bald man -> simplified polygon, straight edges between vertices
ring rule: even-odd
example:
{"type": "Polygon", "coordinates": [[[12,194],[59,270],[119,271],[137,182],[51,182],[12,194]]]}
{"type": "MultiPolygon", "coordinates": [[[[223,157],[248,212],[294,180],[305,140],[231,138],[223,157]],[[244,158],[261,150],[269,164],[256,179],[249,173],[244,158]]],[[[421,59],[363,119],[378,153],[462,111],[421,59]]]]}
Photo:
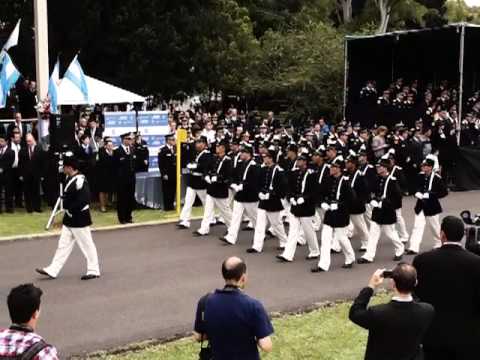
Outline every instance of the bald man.
{"type": "Polygon", "coordinates": [[[265,352],[272,352],[272,342],[270,337],[274,331],[268,315],[263,306],[259,301],[250,297],[243,292],[247,282],[247,268],[245,262],[237,257],[230,257],[222,263],[222,274],[225,281],[225,287],[202,297],[198,303],[194,331],[195,339],[200,342],[208,341],[211,346],[212,357],[216,360],[229,360],[233,359],[256,360],[260,359],[258,348],[265,352]]]}

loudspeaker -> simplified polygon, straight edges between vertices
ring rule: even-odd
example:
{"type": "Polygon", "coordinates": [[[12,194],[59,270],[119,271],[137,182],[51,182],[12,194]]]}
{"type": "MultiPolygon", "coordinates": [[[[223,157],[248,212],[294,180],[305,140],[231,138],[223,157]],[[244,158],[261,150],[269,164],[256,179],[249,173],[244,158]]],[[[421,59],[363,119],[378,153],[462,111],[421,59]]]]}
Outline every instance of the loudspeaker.
{"type": "Polygon", "coordinates": [[[49,129],[50,137],[50,145],[55,152],[61,152],[67,149],[72,149],[75,142],[75,118],[74,114],[66,114],[62,115],[56,114],[51,114],[50,117],[49,129]]]}

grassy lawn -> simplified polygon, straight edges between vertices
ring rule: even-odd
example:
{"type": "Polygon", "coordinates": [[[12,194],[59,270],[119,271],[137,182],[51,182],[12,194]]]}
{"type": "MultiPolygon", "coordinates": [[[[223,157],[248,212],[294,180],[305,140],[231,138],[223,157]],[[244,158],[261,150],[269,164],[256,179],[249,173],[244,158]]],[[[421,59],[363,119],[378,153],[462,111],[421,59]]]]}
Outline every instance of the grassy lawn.
{"type": "MultiPolygon", "coordinates": [[[[29,214],[22,209],[17,209],[14,214],[10,214],[4,213],[0,215],[0,237],[36,234],[53,232],[59,229],[63,215],[57,216],[55,225],[48,232],[44,229],[50,215],[50,210],[45,207],[43,213],[35,213],[29,214]]],[[[148,209],[140,209],[133,212],[134,223],[138,223],[173,219],[177,218],[175,211],[166,212],[158,210],[148,209]]],[[[95,207],[91,210],[94,229],[112,225],[118,225],[115,209],[111,209],[106,213],[102,213],[95,207]]],[[[193,208],[193,216],[197,216],[202,214],[202,208],[193,208]]]]}
{"type": "MultiPolygon", "coordinates": [[[[273,319],[275,333],[273,340],[274,344],[274,351],[268,355],[264,355],[261,359],[272,360],[358,360],[363,358],[366,342],[367,332],[352,323],[348,319],[348,313],[351,303],[342,303],[334,306],[322,308],[309,313],[296,315],[289,315],[273,319]]],[[[198,360],[199,345],[190,339],[183,339],[160,345],[143,345],[140,350],[122,353],[118,355],[97,354],[93,357],[103,360],[152,360],[156,359],[169,360],[198,360]]],[[[388,295],[383,294],[376,297],[372,303],[379,303],[388,301],[388,295]]]]}

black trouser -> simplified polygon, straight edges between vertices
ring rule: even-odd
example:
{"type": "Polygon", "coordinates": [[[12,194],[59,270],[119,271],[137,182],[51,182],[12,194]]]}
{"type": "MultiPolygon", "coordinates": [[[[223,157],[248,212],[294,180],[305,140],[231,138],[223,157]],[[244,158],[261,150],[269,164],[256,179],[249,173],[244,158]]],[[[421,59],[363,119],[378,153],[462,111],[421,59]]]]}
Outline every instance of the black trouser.
{"type": "Polygon", "coordinates": [[[27,212],[38,211],[42,210],[41,209],[40,184],[40,178],[37,176],[25,176],[23,180],[24,191],[25,205],[27,212]]]}
{"type": "Polygon", "coordinates": [[[23,185],[21,180],[20,179],[20,172],[18,168],[12,168],[11,179],[12,193],[11,191],[12,196],[11,198],[15,197],[15,206],[20,208],[24,205],[22,205],[23,191],[23,185]]]}
{"type": "Polygon", "coordinates": [[[169,178],[169,180],[162,180],[162,187],[164,210],[167,211],[174,210],[174,204],[176,192],[176,181],[169,178]]]}
{"type": "Polygon", "coordinates": [[[460,345],[457,347],[431,347],[424,345],[424,360],[470,360],[478,358],[478,351],[472,348],[466,348],[460,345]]]}
{"type": "Polygon", "coordinates": [[[127,181],[118,184],[117,193],[117,214],[119,222],[121,223],[132,222],[132,212],[134,208],[135,204],[135,176],[127,181]]]}

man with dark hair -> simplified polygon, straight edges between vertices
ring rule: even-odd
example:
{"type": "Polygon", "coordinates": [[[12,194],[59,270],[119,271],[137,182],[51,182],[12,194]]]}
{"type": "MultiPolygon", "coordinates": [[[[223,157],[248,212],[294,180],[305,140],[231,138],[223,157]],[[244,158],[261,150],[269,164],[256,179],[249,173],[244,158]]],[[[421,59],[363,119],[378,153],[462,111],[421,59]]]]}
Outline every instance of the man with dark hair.
{"type": "Polygon", "coordinates": [[[413,301],[412,293],[417,283],[417,276],[415,268],[405,263],[399,263],[390,273],[381,268],[375,272],[371,278],[367,287],[362,289],[351,308],[349,316],[350,320],[369,331],[368,341],[365,356],[365,360],[385,360],[422,359],[422,339],[434,316],[434,309],[430,304],[413,301]],[[394,295],[390,303],[368,307],[369,302],[375,291],[387,277],[391,277],[394,295]]]}
{"type": "Polygon", "coordinates": [[[478,355],[478,341],[480,337],[480,257],[465,250],[461,244],[464,233],[464,225],[460,217],[448,216],[443,219],[441,226],[440,237],[442,244],[440,248],[416,256],[412,264],[417,268],[419,284],[415,291],[415,295],[422,301],[428,302],[435,307],[436,313],[432,324],[426,334],[424,344],[426,360],[441,360],[445,359],[454,360],[475,359],[478,355]]]}
{"type": "Polygon", "coordinates": [[[260,360],[258,348],[266,352],[272,352],[272,342],[270,337],[274,330],[267,313],[260,302],[243,293],[247,280],[247,268],[245,262],[237,257],[230,257],[222,263],[222,274],[226,284],[223,290],[217,289],[214,293],[208,294],[200,299],[197,308],[194,329],[194,336],[197,341],[209,341],[212,352],[212,357],[216,360],[260,360]]]}
{"type": "Polygon", "coordinates": [[[16,287],[11,290],[7,298],[7,303],[12,324],[9,329],[0,330],[0,358],[47,360],[58,360],[57,350],[52,346],[45,343],[42,337],[34,332],[40,315],[40,309],[42,290],[36,287],[32,284],[25,284],[16,287]]]}

